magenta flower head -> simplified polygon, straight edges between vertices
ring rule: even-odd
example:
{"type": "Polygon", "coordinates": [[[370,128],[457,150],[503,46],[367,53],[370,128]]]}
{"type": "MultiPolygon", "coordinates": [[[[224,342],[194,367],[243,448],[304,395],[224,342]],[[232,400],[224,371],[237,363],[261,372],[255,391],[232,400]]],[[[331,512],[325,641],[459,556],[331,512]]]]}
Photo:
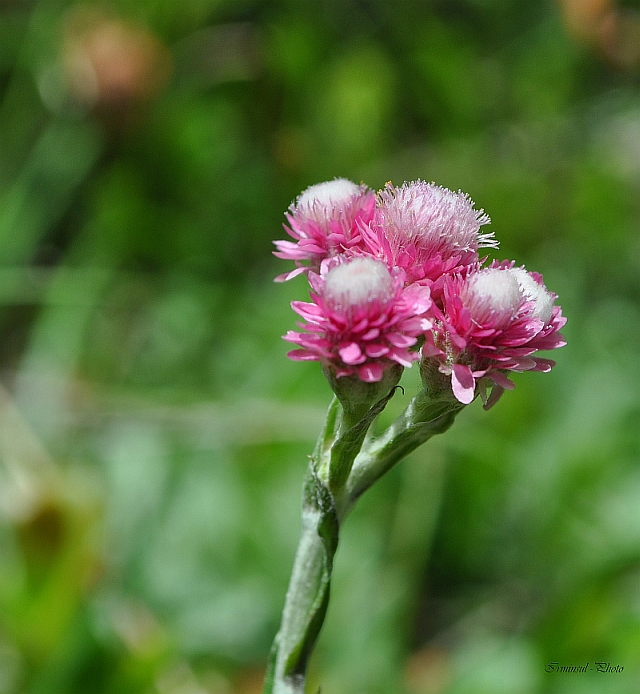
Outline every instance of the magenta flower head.
{"type": "Polygon", "coordinates": [[[337,378],[356,374],[361,381],[372,383],[380,381],[386,368],[394,364],[408,367],[419,358],[418,350],[412,350],[421,335],[433,326],[427,315],[432,305],[429,288],[416,285],[404,289],[403,272],[392,273],[384,263],[370,258],[356,258],[336,263],[320,276],[310,272],[309,278],[315,291],[311,293],[312,303],[292,301],[292,308],[306,321],[301,325],[307,332],[288,332],[283,338],[301,347],[287,355],[294,360],[319,360],[334,373],[337,378]]]}
{"type": "Polygon", "coordinates": [[[559,330],[565,323],[560,307],[554,305],[556,295],[548,291],[537,273],[529,273],[523,268],[514,268],[512,262],[493,263],[491,267],[467,275],[446,278],[444,282],[443,309],[434,308],[434,329],[428,336],[423,352],[426,361],[434,358],[439,364],[439,372],[450,376],[453,393],[460,402],[468,405],[475,396],[476,381],[480,383],[480,392],[486,407],[492,406],[505,389],[513,389],[514,385],[504,374],[509,371],[549,371],[556,362],[532,355],[538,351],[558,348],[566,344],[559,330]],[[486,382],[493,384],[491,398],[486,400],[486,382]]]}
{"type": "Polygon", "coordinates": [[[304,191],[290,207],[286,215],[289,224],[283,227],[296,242],[284,240],[274,242],[277,248],[274,255],[280,258],[295,260],[297,268],[292,271],[277,277],[275,281],[285,281],[297,275],[311,270],[318,271],[322,260],[345,252],[362,243],[360,227],[368,225],[373,218],[376,202],[375,193],[363,185],[358,185],[344,178],[338,178],[311,186],[304,191]],[[309,261],[309,265],[304,265],[301,261],[309,261]]]}
{"type": "Polygon", "coordinates": [[[373,224],[362,232],[371,255],[383,259],[391,267],[400,267],[406,272],[407,283],[418,282],[433,284],[432,294],[437,294],[441,288],[444,275],[463,272],[468,268],[476,268],[478,263],[478,249],[482,247],[498,247],[492,233],[480,233],[480,227],[490,222],[489,217],[481,210],[475,210],[473,201],[463,192],[455,193],[445,188],[418,180],[397,188],[389,184],[378,195],[378,206],[373,224]]]}

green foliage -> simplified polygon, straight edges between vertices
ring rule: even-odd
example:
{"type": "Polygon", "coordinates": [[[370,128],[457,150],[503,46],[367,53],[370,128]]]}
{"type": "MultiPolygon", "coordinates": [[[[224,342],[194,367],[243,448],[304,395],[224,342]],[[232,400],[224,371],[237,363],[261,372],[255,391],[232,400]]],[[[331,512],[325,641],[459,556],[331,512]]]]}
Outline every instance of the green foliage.
{"type": "MultiPolygon", "coordinates": [[[[365,494],[344,527],[336,557],[329,616],[311,665],[311,690],[331,694],[625,694],[636,691],[640,674],[638,395],[638,127],[637,64],[615,62],[602,46],[574,37],[555,3],[485,2],[230,0],[114,2],[111,14],[156,37],[174,70],[149,91],[96,97],[84,81],[85,102],[64,85],[72,2],[4,1],[0,7],[0,694],[251,694],[259,691],[279,618],[298,535],[303,472],[331,396],[318,364],[289,362],[280,336],[296,322],[288,302],[306,297],[304,279],[274,285],[270,279],[284,268],[270,256],[272,238],[283,238],[283,211],[305,186],[340,175],[379,186],[422,178],[468,192],[491,217],[501,254],[542,273],[570,319],[551,374],[523,374],[493,410],[465,408],[450,431],[419,450],[365,494]],[[544,666],[602,662],[625,666],[623,673],[547,673],[544,666]]],[[[416,392],[414,368],[382,417],[396,415],[416,392]]]]}

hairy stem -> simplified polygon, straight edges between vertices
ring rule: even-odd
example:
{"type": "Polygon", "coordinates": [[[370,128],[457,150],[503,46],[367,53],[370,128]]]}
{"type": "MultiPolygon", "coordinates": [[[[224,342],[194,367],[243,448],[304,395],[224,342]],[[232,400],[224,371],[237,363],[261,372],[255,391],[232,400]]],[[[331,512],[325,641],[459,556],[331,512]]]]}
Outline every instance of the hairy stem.
{"type": "Polygon", "coordinates": [[[426,407],[420,401],[420,396],[416,396],[405,410],[391,426],[378,438],[373,440],[361,450],[354,463],[347,485],[345,501],[349,505],[346,509],[340,508],[340,515],[342,518],[361,495],[396,464],[406,456],[436,434],[444,433],[453,423],[462,406],[449,400],[431,403],[426,407]]]}
{"type": "Polygon", "coordinates": [[[330,494],[314,472],[312,462],[305,485],[301,535],[296,554],[289,586],[286,596],[281,625],[272,650],[272,661],[265,685],[265,694],[303,694],[307,663],[324,621],[329,599],[332,566],[338,540],[338,521],[330,494]]]}
{"type": "Polygon", "coordinates": [[[398,419],[378,438],[366,439],[367,429],[394,393],[395,385],[385,397],[363,411],[358,422],[352,424],[335,398],[330,407],[326,422],[311,459],[304,487],[301,534],[285,602],[280,629],[274,641],[263,694],[304,694],[307,664],[320,632],[328,607],[333,560],[338,542],[340,525],[361,494],[405,456],[434,435],[446,431],[453,422],[462,405],[449,397],[435,397],[424,390],[416,396],[398,419]]]}

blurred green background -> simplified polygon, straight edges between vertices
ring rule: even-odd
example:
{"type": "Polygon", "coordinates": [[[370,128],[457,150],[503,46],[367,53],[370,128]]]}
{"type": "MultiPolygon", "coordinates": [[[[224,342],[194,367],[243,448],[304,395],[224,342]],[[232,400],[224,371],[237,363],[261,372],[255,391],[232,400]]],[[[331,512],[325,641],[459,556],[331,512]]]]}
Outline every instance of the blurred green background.
{"type": "MultiPolygon", "coordinates": [[[[463,412],[452,430],[414,454],[365,496],[344,527],[328,620],[311,667],[311,691],[326,694],[628,694],[640,687],[640,516],[638,323],[640,135],[640,4],[607,0],[524,2],[520,0],[113,0],[107,6],[52,0],[0,1],[0,694],[257,694],[279,617],[298,534],[301,479],[331,394],[316,364],[289,362],[281,335],[296,322],[288,302],[307,297],[304,278],[279,286],[271,278],[289,267],[271,257],[271,239],[283,237],[283,211],[304,187],[340,175],[378,187],[421,178],[468,192],[489,215],[504,257],[541,272],[570,318],[554,372],[518,376],[516,389],[487,414],[475,403],[463,412]],[[546,673],[550,662],[568,665],[603,662],[624,667],[623,673],[546,673]]],[[[405,375],[406,397],[395,397],[383,419],[397,413],[416,389],[416,368],[405,375]]]]}

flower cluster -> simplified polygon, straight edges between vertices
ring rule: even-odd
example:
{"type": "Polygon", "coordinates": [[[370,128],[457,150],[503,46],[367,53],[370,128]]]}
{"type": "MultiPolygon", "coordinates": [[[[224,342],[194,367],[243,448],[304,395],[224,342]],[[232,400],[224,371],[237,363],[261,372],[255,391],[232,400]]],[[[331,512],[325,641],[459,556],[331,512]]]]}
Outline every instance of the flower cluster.
{"type": "Polygon", "coordinates": [[[481,249],[498,247],[493,235],[479,230],[491,220],[467,195],[421,181],[409,182],[398,188],[390,184],[377,193],[342,178],[308,187],[290,207],[285,228],[294,241],[275,241],[277,257],[294,260],[297,268],[277,278],[280,282],[306,272],[311,288],[311,303],[293,302],[292,307],[303,319],[303,332],[288,332],[284,339],[300,347],[288,353],[292,359],[321,361],[337,378],[354,375],[366,382],[380,382],[386,369],[393,364],[409,366],[420,358],[449,379],[456,399],[467,405],[479,392],[486,406],[492,405],[504,390],[515,387],[506,374],[511,371],[549,371],[555,362],[534,355],[537,351],[557,348],[566,344],[558,331],[567,322],[554,302],[557,296],[546,289],[541,276],[509,261],[486,263],[479,255],[481,249]]]}

